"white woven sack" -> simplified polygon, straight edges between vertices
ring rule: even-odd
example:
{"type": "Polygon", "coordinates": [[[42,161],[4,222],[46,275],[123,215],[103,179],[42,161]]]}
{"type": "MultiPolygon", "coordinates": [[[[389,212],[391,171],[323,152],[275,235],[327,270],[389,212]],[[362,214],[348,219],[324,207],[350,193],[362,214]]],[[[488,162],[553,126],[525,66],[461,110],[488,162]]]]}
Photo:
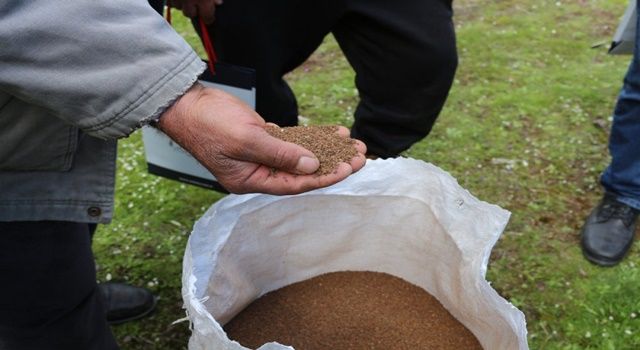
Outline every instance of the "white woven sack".
{"type": "MultiPolygon", "coordinates": [[[[434,165],[414,159],[400,159],[368,161],[362,170],[337,185],[296,196],[230,195],[213,205],[195,225],[186,249],[183,265],[183,299],[192,328],[189,349],[241,350],[246,348],[228,338],[221,327],[254,300],[266,293],[321,274],[338,271],[373,271],[391,274],[423,288],[438,299],[448,310],[477,337],[484,349],[528,350],[524,314],[496,293],[484,278],[491,250],[508,221],[510,213],[497,206],[480,201],[458,185],[455,179],[434,165]]],[[[294,349],[288,346],[272,342],[261,346],[259,350],[294,349]]]]}

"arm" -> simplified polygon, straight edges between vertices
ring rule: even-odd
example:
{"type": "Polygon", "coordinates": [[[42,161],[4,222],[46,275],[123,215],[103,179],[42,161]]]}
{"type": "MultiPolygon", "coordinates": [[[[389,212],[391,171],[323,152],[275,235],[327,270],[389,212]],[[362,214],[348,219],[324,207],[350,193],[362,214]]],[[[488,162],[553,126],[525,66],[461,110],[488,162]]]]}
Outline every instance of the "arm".
{"type": "Polygon", "coordinates": [[[27,102],[43,107],[60,118],[94,136],[104,138],[125,137],[137,128],[142,120],[156,115],[188,90],[205,67],[199,58],[185,41],[143,0],[130,1],[124,0],[100,1],[87,0],[61,1],[29,0],[0,1],[0,89],[27,102]]]}
{"type": "MultiPolygon", "coordinates": [[[[144,0],[130,1],[120,0],[104,1],[82,0],[69,1],[13,0],[0,3],[0,89],[27,102],[43,107],[60,118],[94,136],[104,138],[125,137],[138,128],[143,120],[163,112],[160,122],[161,129],[191,153],[218,178],[222,185],[235,193],[258,192],[281,194],[298,193],[336,183],[363,166],[364,158],[361,153],[349,164],[342,164],[336,173],[322,176],[308,175],[318,167],[316,158],[304,148],[272,138],[263,129],[264,121],[246,105],[221,91],[202,88],[199,84],[193,85],[204,66],[190,47],[144,0]],[[281,171],[275,176],[270,172],[273,167],[281,171]]],[[[359,150],[364,154],[364,145],[359,143],[359,150]]]]}

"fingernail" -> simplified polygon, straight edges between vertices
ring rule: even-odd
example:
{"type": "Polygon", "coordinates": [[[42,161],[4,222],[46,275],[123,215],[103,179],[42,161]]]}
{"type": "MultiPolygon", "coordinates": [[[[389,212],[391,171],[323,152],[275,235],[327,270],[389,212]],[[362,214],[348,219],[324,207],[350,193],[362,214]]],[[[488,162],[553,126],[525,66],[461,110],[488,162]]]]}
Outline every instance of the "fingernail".
{"type": "Polygon", "coordinates": [[[296,167],[296,170],[301,173],[308,174],[315,172],[319,167],[319,162],[316,158],[312,158],[307,156],[302,156],[299,160],[296,167]]]}

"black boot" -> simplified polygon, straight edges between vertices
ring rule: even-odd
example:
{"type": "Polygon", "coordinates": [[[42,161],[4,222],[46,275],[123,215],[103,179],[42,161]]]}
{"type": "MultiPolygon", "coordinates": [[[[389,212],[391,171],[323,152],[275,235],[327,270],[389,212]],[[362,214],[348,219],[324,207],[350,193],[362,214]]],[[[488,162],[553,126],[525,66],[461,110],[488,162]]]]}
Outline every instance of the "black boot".
{"type": "Polygon", "coordinates": [[[611,266],[615,265],[621,261],[630,248],[634,238],[637,218],[639,211],[617,201],[613,195],[606,193],[599,205],[594,209],[586,220],[581,232],[582,239],[581,240],[582,250],[586,258],[593,263],[603,266],[611,266]]]}
{"type": "Polygon", "coordinates": [[[150,291],[144,288],[131,286],[123,283],[116,283],[111,282],[107,283],[102,283],[98,284],[99,291],[103,299],[104,306],[106,313],[108,324],[118,324],[138,319],[149,315],[155,308],[157,300],[150,291]]]}

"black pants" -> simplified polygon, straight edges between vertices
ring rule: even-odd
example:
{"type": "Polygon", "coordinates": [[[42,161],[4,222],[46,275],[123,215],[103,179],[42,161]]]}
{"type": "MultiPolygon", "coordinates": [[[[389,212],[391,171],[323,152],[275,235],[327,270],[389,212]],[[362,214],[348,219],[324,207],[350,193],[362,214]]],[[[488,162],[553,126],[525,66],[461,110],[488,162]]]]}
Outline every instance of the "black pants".
{"type": "Polygon", "coordinates": [[[301,65],[319,45],[328,33],[333,33],[346,57],[356,72],[355,83],[360,95],[360,101],[355,113],[352,135],[366,143],[370,152],[385,157],[397,155],[428,134],[444,104],[453,79],[457,63],[454,28],[452,18],[451,0],[334,0],[306,1],[284,0],[234,0],[225,2],[216,9],[216,20],[210,28],[217,53],[221,61],[253,68],[257,70],[257,94],[256,109],[263,118],[282,126],[296,125],[298,113],[295,95],[283,79],[283,75],[301,65]]]}
{"type": "Polygon", "coordinates": [[[41,221],[37,222],[0,222],[0,350],[67,350],[72,349],[95,350],[109,350],[118,349],[106,319],[97,288],[94,258],[91,249],[91,232],[96,227],[81,223],[41,221]]]}
{"type": "Polygon", "coordinates": [[[165,14],[164,13],[165,0],[148,0],[149,3],[152,8],[161,15],[165,14]]]}

